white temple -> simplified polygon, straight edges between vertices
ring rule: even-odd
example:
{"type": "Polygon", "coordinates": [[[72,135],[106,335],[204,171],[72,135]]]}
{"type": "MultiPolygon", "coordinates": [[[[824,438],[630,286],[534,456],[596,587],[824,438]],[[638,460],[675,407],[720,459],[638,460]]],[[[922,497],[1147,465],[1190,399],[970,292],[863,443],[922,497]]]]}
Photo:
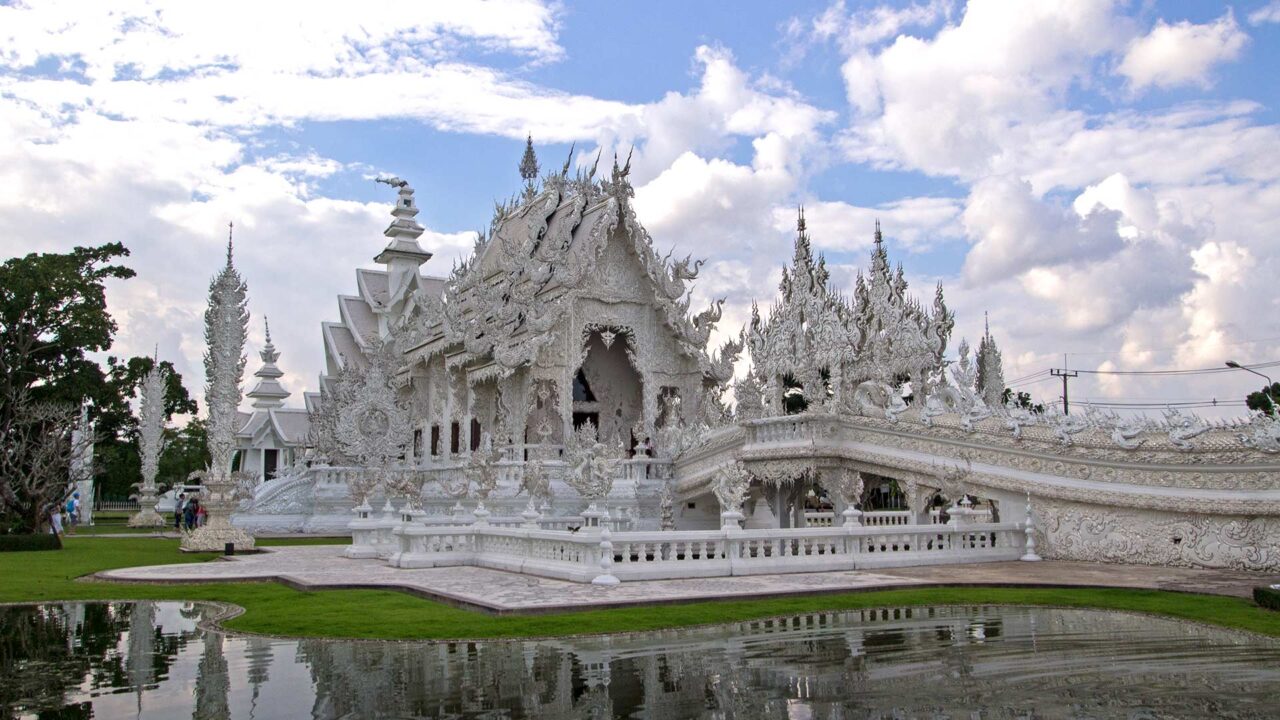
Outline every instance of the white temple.
{"type": "Polygon", "coordinates": [[[722,303],[691,313],[690,286],[704,261],[661,257],[632,209],[627,165],[570,175],[569,164],[538,182],[531,151],[522,165],[524,193],[499,206],[471,256],[442,277],[422,273],[433,255],[421,246],[414,191],[403,179],[386,179],[398,195],[376,270],[357,270],[355,293],[338,297],[338,320],[322,324],[327,366],[317,395],[306,398],[310,415],[304,463],[300,411],[283,411],[274,346],[264,348],[252,416],[240,433],[241,467],[266,479],[234,521],[255,530],[354,531],[353,557],[383,557],[400,567],[476,564],[581,580],[668,577],[1045,557],[1276,570],[1280,564],[1280,423],[1265,416],[1216,425],[1170,410],[1159,420],[1100,414],[1038,414],[1005,400],[999,350],[988,329],[974,358],[964,340],[949,354],[954,319],[938,286],[927,303],[909,295],[902,267],[892,267],[877,224],[869,266],[848,297],[834,288],[800,214],[792,259],[768,315],[754,307],[749,327],[717,349],[708,346],[722,303]],[[735,380],[734,365],[746,350],[750,368],[735,380]]]}
{"type": "MultiPolygon", "coordinates": [[[[262,481],[273,479],[283,470],[303,461],[310,425],[308,408],[284,408],[286,399],[292,394],[278,381],[284,374],[276,364],[280,356],[271,339],[270,328],[265,319],[265,343],[259,354],[263,365],[253,374],[257,379],[253,387],[245,394],[251,401],[252,412],[239,412],[235,440],[236,453],[233,460],[233,469],[262,481]]],[[[305,400],[310,403],[318,399],[318,395],[308,393],[305,400]]]]}

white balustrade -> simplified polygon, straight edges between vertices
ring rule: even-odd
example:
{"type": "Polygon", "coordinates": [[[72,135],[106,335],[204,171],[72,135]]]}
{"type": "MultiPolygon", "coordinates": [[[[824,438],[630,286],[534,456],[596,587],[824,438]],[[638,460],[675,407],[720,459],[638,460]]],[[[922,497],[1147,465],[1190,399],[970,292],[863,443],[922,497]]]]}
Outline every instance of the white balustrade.
{"type": "Polygon", "coordinates": [[[401,550],[390,561],[396,567],[409,568],[472,565],[586,583],[603,575],[612,575],[622,581],[851,570],[933,564],[951,564],[1016,560],[1024,554],[1026,530],[1018,523],[977,524],[960,527],[945,525],[844,526],[796,529],[681,531],[616,532],[611,534],[612,562],[606,573],[601,563],[602,538],[599,528],[577,532],[493,526],[450,527],[416,522],[397,526],[393,532],[401,550]]]}
{"type": "Polygon", "coordinates": [[[804,515],[806,527],[833,527],[836,523],[836,513],[829,511],[806,511],[804,515]]]}
{"type": "Polygon", "coordinates": [[[862,521],[865,526],[872,527],[912,525],[913,513],[909,511],[868,511],[863,513],[862,517],[862,521]]]}

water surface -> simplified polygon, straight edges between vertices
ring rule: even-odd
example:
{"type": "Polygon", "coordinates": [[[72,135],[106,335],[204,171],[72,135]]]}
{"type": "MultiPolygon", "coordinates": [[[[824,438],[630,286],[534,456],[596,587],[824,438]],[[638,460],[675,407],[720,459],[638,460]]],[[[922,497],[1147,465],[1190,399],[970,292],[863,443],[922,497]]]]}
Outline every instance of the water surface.
{"type": "Polygon", "coordinates": [[[27,718],[721,718],[1274,718],[1280,715],[1280,643],[1252,635],[1141,615],[1089,610],[993,607],[909,608],[806,615],[696,629],[547,641],[436,643],[263,639],[202,632],[196,625],[210,609],[197,603],[135,602],[0,607],[0,717],[27,718]]]}

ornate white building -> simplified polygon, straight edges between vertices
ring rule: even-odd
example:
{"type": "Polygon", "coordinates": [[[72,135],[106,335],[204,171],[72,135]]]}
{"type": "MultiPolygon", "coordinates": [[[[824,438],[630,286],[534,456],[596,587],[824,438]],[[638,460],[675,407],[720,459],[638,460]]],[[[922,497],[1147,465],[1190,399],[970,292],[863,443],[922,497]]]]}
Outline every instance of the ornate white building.
{"type": "MultiPolygon", "coordinates": [[[[276,364],[280,356],[271,339],[269,323],[265,327],[265,343],[259,354],[262,364],[254,374],[257,379],[254,385],[245,395],[251,399],[252,412],[237,414],[237,429],[235,435],[236,451],[232,468],[262,481],[271,480],[285,470],[303,461],[310,428],[309,408],[285,408],[285,401],[292,394],[279,383],[284,374],[276,364]]],[[[318,400],[318,395],[308,392],[303,400],[311,404],[318,400]]]]}
{"type": "MultiPolygon", "coordinates": [[[[357,270],[355,294],[338,297],[339,320],[322,325],[327,368],[317,397],[310,397],[309,468],[297,462],[260,487],[235,522],[248,527],[329,531],[345,528],[357,503],[356,554],[388,555],[401,567],[464,562],[587,578],[618,560],[617,577],[688,576],[687,559],[725,561],[724,573],[801,568],[820,569],[830,560],[868,566],[858,553],[927,553],[908,562],[960,561],[963,548],[991,559],[1037,555],[1063,558],[1280,569],[1280,423],[1263,417],[1214,425],[1170,410],[1161,421],[1100,414],[1037,414],[1004,399],[999,351],[988,329],[974,358],[963,340],[948,361],[954,318],[939,286],[927,303],[910,296],[902,267],[893,268],[877,225],[869,267],[848,298],[831,286],[824,260],[814,254],[801,212],[792,259],[768,316],[754,308],[748,328],[717,349],[707,343],[721,315],[721,302],[692,313],[689,290],[703,261],[661,257],[633,212],[627,166],[615,164],[604,179],[564,168],[538,181],[531,151],[521,165],[524,193],[500,205],[472,255],[445,276],[426,275],[414,192],[402,179],[387,179],[398,195],[377,270],[357,270]],[[620,532],[584,556],[564,549],[587,538],[560,539],[556,549],[532,550],[538,528],[592,527],[599,523],[620,532]],[[521,548],[481,537],[527,532],[521,548]],[[598,563],[583,571],[561,567],[570,556],[598,563]],[[746,349],[750,368],[735,380],[734,364],[746,349]]],[[[259,374],[264,402],[272,402],[273,348],[259,374]]]]}

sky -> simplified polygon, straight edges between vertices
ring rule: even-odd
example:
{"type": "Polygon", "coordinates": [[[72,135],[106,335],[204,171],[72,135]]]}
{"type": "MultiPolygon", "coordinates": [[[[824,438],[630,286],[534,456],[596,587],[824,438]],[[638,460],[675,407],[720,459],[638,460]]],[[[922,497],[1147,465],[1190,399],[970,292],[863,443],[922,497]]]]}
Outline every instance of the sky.
{"type": "MultiPolygon", "coordinates": [[[[374,267],[394,194],[374,176],[396,174],[416,188],[430,275],[445,275],[490,220],[494,202],[519,191],[518,162],[530,134],[545,172],[571,158],[579,167],[632,149],[636,209],[660,250],[706,258],[693,306],[728,298],[720,340],[746,323],[752,300],[769,307],[793,243],[796,207],[804,204],[810,235],[845,292],[868,262],[875,218],[882,223],[891,260],[903,263],[913,292],[928,300],[939,281],[958,319],[949,354],[963,336],[976,346],[986,316],[1004,355],[1005,378],[1043,402],[1055,400],[1061,386],[1039,373],[1053,366],[1096,371],[1206,368],[1280,360],[1280,239],[1280,1],[992,0],[910,2],[569,3],[517,0],[429,2],[6,2],[0,0],[0,257],[120,241],[138,277],[110,284],[107,299],[120,328],[112,355],[150,354],[156,345],[199,393],[207,285],[223,260],[228,222],[235,221],[236,262],[250,287],[250,372],[257,367],[266,315],[295,407],[323,369],[320,322],[338,319],[337,294],[355,294],[355,267],[374,267]]],[[[1263,381],[1235,372],[1170,378],[1086,374],[1071,382],[1073,402],[1238,400],[1263,381]]]]}

